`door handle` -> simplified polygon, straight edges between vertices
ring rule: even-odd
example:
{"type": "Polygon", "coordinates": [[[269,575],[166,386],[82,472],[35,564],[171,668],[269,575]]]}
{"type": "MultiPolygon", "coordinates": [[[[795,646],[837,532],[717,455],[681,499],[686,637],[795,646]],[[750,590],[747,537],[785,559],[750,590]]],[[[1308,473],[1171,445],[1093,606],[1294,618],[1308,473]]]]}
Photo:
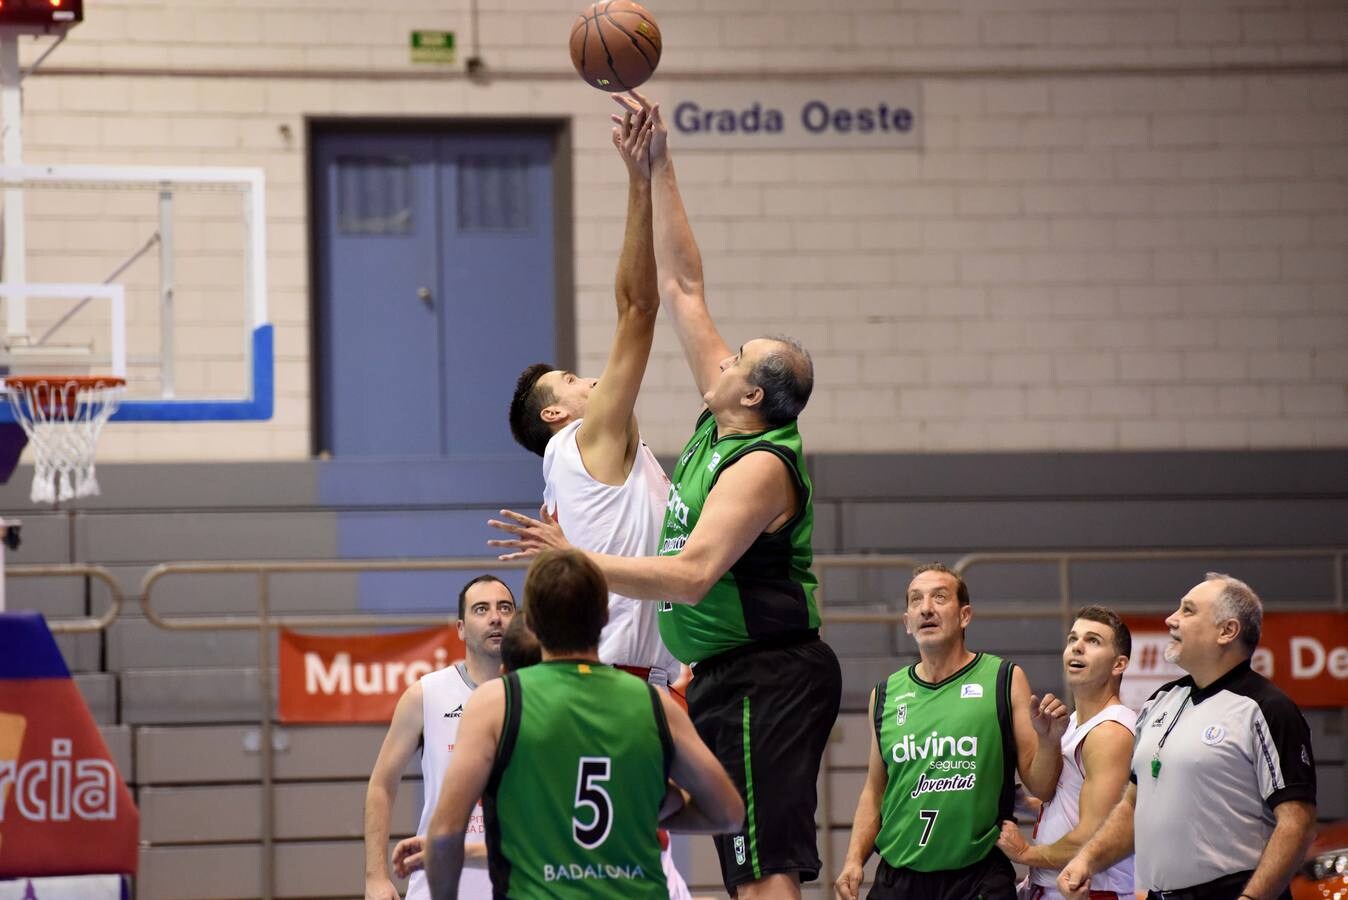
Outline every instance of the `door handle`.
{"type": "Polygon", "coordinates": [[[418,288],[417,292],[417,296],[429,309],[433,304],[432,294],[429,288],[423,286],[418,288]]]}

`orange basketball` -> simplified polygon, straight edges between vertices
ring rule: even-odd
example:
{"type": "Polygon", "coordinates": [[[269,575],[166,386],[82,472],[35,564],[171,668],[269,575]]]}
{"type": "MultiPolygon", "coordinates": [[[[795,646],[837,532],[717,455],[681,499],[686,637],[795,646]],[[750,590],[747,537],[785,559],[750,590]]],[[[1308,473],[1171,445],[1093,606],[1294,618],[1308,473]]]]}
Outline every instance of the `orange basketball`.
{"type": "Polygon", "coordinates": [[[618,92],[633,89],[644,83],[653,73],[661,58],[662,42],[659,27],[649,12],[631,0],[599,0],[581,14],[573,26],[570,38],[570,51],[573,64],[580,75],[590,85],[606,92],[618,92]]]}

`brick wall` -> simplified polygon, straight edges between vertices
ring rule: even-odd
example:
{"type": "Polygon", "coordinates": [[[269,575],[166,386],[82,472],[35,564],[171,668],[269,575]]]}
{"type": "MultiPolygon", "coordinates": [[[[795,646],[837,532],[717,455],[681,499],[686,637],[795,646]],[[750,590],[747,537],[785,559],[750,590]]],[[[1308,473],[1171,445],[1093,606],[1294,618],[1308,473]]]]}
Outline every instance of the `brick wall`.
{"type": "MultiPolygon", "coordinates": [[[[834,79],[890,77],[918,80],[922,91],[922,151],[688,152],[676,158],[687,204],[705,257],[709,298],[730,343],[775,329],[798,335],[815,353],[818,386],[805,419],[812,451],[1307,447],[1348,446],[1348,9],[1338,0],[1248,0],[1218,4],[1164,0],[860,0],[833,8],[822,0],[750,0],[652,3],[665,35],[665,58],[650,93],[669,97],[715,73],[729,81],[803,71],[834,79]]],[[[244,425],[115,426],[104,433],[101,455],[111,459],[299,458],[310,449],[305,115],[573,116],[578,349],[582,371],[599,374],[612,328],[611,279],[623,221],[624,175],[607,141],[608,100],[576,81],[565,55],[564,34],[577,9],[558,0],[489,0],[481,4],[482,55],[497,78],[483,85],[407,62],[410,29],[453,28],[467,53],[468,5],[414,0],[394,11],[363,12],[365,4],[196,0],[188,4],[101,0],[25,88],[26,161],[258,165],[268,172],[272,320],[277,324],[278,404],[273,422],[244,425]]],[[[678,449],[698,405],[671,334],[661,330],[639,410],[647,437],[661,453],[678,449]]],[[[217,332],[205,316],[191,339],[208,348],[217,332]]],[[[228,356],[215,360],[215,378],[229,376],[228,356]]]]}

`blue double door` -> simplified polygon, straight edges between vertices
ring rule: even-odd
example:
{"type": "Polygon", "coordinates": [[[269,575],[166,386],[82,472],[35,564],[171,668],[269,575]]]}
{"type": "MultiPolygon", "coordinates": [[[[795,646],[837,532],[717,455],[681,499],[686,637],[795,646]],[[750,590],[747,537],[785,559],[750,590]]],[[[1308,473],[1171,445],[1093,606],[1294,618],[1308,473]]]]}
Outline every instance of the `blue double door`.
{"type": "Polygon", "coordinates": [[[314,133],[312,184],[315,212],[316,449],[339,457],[406,456],[427,457],[515,454],[506,413],[515,381],[524,365],[569,358],[569,321],[559,341],[559,318],[570,315],[569,286],[558,282],[565,255],[558,252],[558,201],[554,168],[559,135],[544,131],[506,132],[455,128],[437,133],[318,129],[314,133]]]}

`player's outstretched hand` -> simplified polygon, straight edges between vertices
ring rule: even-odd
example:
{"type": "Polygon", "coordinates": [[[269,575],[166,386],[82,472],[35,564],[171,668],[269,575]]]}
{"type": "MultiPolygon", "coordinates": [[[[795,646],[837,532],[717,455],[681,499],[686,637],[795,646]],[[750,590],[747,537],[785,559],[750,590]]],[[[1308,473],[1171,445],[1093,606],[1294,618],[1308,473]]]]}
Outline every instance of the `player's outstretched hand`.
{"type": "Polygon", "coordinates": [[[652,102],[639,92],[632,90],[627,95],[619,94],[612,94],[613,99],[627,111],[635,115],[638,110],[646,112],[651,129],[651,133],[647,153],[650,162],[654,163],[668,154],[668,131],[662,117],[660,105],[652,102]]]}
{"type": "Polygon", "coordinates": [[[487,542],[489,546],[507,549],[511,552],[502,553],[498,558],[504,561],[533,557],[542,551],[549,549],[565,550],[572,549],[562,530],[544,505],[539,512],[539,518],[535,519],[510,510],[501,510],[499,514],[511,521],[492,519],[488,521],[489,526],[513,535],[512,539],[492,539],[487,542]]]}
{"type": "Polygon", "coordinates": [[[1023,855],[1029,846],[1021,832],[1017,822],[1010,820],[1003,820],[1001,830],[996,845],[1012,862],[1023,864],[1023,855]]]}
{"type": "Polygon", "coordinates": [[[1067,729],[1070,714],[1066,706],[1052,694],[1048,692],[1041,701],[1037,696],[1032,696],[1030,707],[1032,725],[1039,736],[1059,741],[1067,729]]]}
{"type": "Polygon", "coordinates": [[[612,132],[612,141],[627,167],[630,177],[650,181],[650,165],[648,151],[652,133],[650,117],[646,109],[619,94],[612,94],[613,98],[623,107],[624,113],[611,116],[615,126],[612,132]]]}
{"type": "Polygon", "coordinates": [[[835,882],[834,887],[836,900],[858,900],[864,879],[864,869],[862,864],[854,862],[847,862],[835,882]]]}

